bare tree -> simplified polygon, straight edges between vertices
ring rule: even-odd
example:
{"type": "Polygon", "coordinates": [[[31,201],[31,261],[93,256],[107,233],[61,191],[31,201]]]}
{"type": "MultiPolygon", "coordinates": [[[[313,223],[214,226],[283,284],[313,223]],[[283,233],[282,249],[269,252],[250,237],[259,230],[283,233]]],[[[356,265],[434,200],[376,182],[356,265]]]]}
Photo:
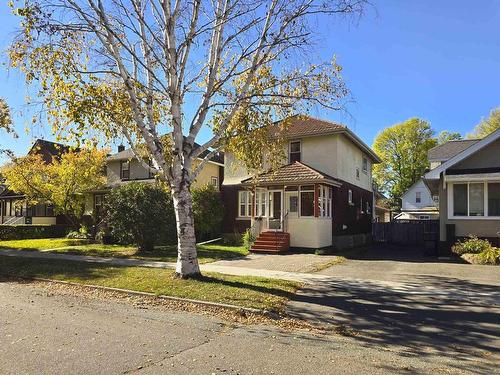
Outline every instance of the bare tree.
{"type": "Polygon", "coordinates": [[[10,47],[11,64],[25,71],[28,83],[35,85],[46,109],[46,114],[54,129],[74,138],[103,134],[110,138],[120,135],[127,139],[137,158],[171,187],[177,220],[178,252],[177,273],[182,277],[192,277],[200,274],[197,259],[190,187],[206,161],[237,139],[252,139],[253,150],[245,146],[245,152],[255,153],[271,146],[264,130],[277,119],[318,105],[331,109],[339,109],[347,93],[336,61],[314,64],[306,61],[318,36],[313,27],[314,21],[330,21],[334,15],[361,15],[366,0],[174,0],[27,0],[23,7],[13,10],[23,18],[23,31],[10,47]],[[212,136],[198,148],[195,142],[204,126],[209,128],[212,136]],[[144,155],[152,161],[151,165],[144,161],[144,155]]]}

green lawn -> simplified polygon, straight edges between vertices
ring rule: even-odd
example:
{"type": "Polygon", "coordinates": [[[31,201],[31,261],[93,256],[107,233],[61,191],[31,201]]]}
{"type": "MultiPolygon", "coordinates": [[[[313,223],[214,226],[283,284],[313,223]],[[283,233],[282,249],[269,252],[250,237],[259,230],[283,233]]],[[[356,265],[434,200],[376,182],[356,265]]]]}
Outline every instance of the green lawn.
{"type": "Polygon", "coordinates": [[[205,275],[201,280],[182,280],[173,277],[174,270],[134,267],[113,267],[91,263],[19,258],[0,256],[0,275],[18,277],[36,277],[68,281],[85,284],[112,287],[154,293],[158,295],[164,295],[224,303],[247,307],[272,310],[279,312],[283,310],[284,305],[302,284],[290,281],[252,277],[246,277],[228,276],[214,273],[205,275]]]}
{"type": "MultiPolygon", "coordinates": [[[[85,240],[78,240],[72,239],[59,238],[55,239],[44,239],[14,240],[0,241],[0,249],[11,249],[41,251],[70,254],[108,257],[131,258],[171,262],[175,262],[177,258],[177,250],[176,246],[162,246],[156,247],[153,251],[146,253],[139,253],[136,247],[132,246],[114,245],[106,245],[89,243],[85,240]]],[[[219,260],[232,259],[246,255],[248,252],[242,247],[209,244],[198,246],[198,256],[200,263],[207,263],[219,260]]]]}

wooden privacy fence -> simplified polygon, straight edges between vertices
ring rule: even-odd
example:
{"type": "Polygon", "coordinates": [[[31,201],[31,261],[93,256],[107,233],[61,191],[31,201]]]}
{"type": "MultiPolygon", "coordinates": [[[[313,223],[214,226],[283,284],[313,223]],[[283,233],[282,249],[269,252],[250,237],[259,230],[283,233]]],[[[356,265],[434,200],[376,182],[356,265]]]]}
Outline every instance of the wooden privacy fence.
{"type": "Polygon", "coordinates": [[[407,221],[395,221],[387,223],[374,222],[372,227],[373,239],[376,242],[395,244],[409,246],[423,246],[427,249],[437,249],[439,241],[439,220],[429,220],[417,221],[409,220],[407,221]]]}

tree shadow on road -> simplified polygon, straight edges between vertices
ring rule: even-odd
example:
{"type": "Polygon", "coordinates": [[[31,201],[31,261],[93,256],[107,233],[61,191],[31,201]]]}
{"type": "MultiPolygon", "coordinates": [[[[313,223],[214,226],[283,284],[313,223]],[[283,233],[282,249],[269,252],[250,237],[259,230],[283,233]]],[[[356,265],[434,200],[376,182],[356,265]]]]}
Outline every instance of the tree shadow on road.
{"type": "Polygon", "coordinates": [[[409,348],[409,356],[454,356],[459,360],[465,360],[472,357],[481,361],[474,362],[474,368],[464,368],[465,361],[457,361],[455,365],[461,370],[485,371],[490,368],[488,361],[499,355],[500,333],[499,287],[495,285],[481,284],[454,278],[437,276],[411,276],[415,281],[395,284],[370,281],[350,281],[336,280],[320,282],[315,285],[304,288],[294,297],[287,310],[290,315],[320,324],[346,324],[359,333],[357,339],[367,344],[374,344],[380,347],[396,345],[409,348]]]}

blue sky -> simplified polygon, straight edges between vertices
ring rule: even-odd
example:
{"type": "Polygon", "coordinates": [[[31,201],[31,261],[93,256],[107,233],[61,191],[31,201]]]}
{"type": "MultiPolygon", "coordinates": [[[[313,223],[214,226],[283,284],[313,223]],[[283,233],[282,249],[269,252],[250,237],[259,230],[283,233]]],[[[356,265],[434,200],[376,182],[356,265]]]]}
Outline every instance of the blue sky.
{"type": "MultiPolygon", "coordinates": [[[[500,1],[494,0],[469,1],[435,0],[406,1],[402,0],[375,0],[362,19],[354,25],[343,22],[332,24],[321,23],[318,27],[320,35],[324,35],[318,45],[318,59],[329,60],[334,53],[343,67],[343,75],[352,93],[353,102],[348,104],[346,113],[336,113],[318,109],[312,115],[341,122],[349,126],[370,146],[376,134],[384,128],[412,117],[418,117],[428,120],[436,131],[449,130],[467,134],[482,117],[487,116],[491,109],[500,105],[500,1]]],[[[0,70],[0,97],[4,97],[14,109],[16,128],[20,135],[20,139],[14,140],[1,133],[0,144],[21,154],[26,152],[34,138],[41,137],[51,139],[50,130],[42,127],[35,128],[27,135],[24,130],[26,119],[19,116],[16,111],[22,107],[26,90],[23,84],[23,78],[17,71],[8,71],[1,65],[0,70]]],[[[5,4],[0,6],[0,50],[5,50],[15,31],[17,21],[5,4]]]]}

